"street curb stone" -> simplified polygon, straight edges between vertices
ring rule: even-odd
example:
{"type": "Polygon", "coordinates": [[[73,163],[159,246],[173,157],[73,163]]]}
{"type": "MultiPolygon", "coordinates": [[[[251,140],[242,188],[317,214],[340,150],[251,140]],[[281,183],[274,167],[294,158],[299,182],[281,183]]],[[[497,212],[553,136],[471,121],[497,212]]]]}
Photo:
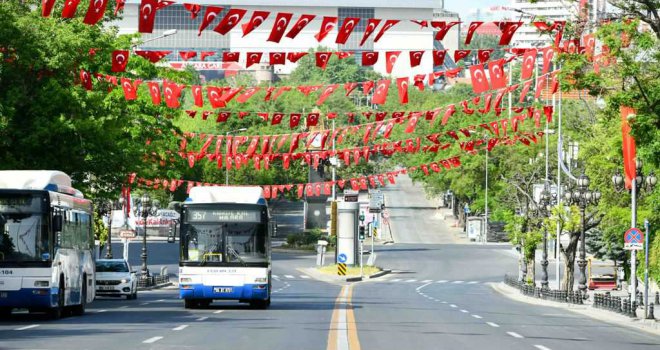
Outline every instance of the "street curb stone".
{"type": "Polygon", "coordinates": [[[576,313],[611,324],[617,325],[644,331],[656,335],[660,335],[660,323],[656,320],[634,319],[625,316],[610,312],[593,308],[585,305],[565,304],[531,297],[520,294],[519,290],[509,286],[502,282],[497,283],[489,283],[490,287],[495,291],[508,298],[513,300],[530,304],[564,309],[576,313]]]}
{"type": "Polygon", "coordinates": [[[168,283],[163,283],[155,286],[149,287],[138,287],[138,291],[146,291],[151,290],[164,288],[170,286],[174,285],[173,284],[172,282],[166,282],[168,283]]]}

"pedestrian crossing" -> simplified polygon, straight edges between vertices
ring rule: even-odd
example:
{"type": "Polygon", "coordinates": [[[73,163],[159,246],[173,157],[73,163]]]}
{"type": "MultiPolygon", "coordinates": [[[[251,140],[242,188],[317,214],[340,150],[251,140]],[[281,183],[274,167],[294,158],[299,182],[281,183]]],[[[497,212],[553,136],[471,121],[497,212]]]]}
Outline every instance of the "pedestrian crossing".
{"type": "Polygon", "coordinates": [[[273,274],[272,277],[275,280],[310,280],[311,278],[310,276],[306,275],[300,275],[296,276],[287,274],[285,275],[277,275],[273,274]]]}

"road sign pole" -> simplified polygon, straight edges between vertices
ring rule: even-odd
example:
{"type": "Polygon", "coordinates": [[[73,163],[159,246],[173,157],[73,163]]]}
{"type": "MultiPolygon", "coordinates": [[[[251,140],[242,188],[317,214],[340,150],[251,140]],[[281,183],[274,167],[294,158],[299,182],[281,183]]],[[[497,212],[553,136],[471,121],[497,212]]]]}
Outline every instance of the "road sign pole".
{"type": "MultiPolygon", "coordinates": [[[[631,195],[631,228],[636,228],[637,211],[636,205],[637,189],[636,178],[631,181],[632,192],[631,195]]],[[[636,251],[632,249],[631,254],[631,297],[633,301],[636,297],[637,287],[636,264],[636,251]]]]}
{"type": "Polygon", "coordinates": [[[362,279],[363,275],[363,242],[364,241],[360,240],[360,276],[362,279]]]}
{"type": "Polygon", "coordinates": [[[649,222],[646,218],[644,221],[645,231],[645,248],[644,246],[645,254],[645,272],[644,279],[645,277],[644,296],[644,311],[645,319],[648,318],[648,314],[649,302],[648,298],[649,280],[648,272],[649,258],[649,236],[650,232],[649,227],[649,222]]]}

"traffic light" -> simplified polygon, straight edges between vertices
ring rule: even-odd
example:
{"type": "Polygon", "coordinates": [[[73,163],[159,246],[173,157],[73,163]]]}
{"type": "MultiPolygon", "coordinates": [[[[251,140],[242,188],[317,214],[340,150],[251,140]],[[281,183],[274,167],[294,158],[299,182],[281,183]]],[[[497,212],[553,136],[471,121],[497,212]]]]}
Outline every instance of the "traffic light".
{"type": "Polygon", "coordinates": [[[364,240],[365,238],[365,228],[364,226],[360,226],[359,229],[359,240],[364,240]]]}

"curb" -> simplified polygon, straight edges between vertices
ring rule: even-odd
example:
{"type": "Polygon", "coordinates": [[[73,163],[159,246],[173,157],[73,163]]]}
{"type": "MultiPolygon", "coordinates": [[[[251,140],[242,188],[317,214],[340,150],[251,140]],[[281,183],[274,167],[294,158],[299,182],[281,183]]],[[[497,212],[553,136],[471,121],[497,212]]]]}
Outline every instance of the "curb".
{"type": "Polygon", "coordinates": [[[388,269],[384,269],[374,274],[368,276],[358,277],[350,277],[346,279],[346,282],[361,282],[359,281],[374,279],[388,274],[392,272],[392,270],[388,269]]]}
{"type": "Polygon", "coordinates": [[[497,283],[489,283],[490,287],[498,293],[512,300],[534,305],[546,306],[563,309],[604,322],[609,324],[627,327],[632,329],[644,331],[651,334],[660,335],[660,322],[651,320],[639,319],[632,319],[628,317],[614,313],[609,312],[596,309],[590,306],[583,305],[563,304],[551,301],[534,298],[520,294],[518,290],[507,285],[502,282],[497,283]]]}
{"type": "Polygon", "coordinates": [[[173,285],[173,282],[166,282],[168,283],[163,283],[155,286],[149,287],[138,287],[137,291],[146,291],[150,290],[159,289],[169,286],[173,285]]]}

